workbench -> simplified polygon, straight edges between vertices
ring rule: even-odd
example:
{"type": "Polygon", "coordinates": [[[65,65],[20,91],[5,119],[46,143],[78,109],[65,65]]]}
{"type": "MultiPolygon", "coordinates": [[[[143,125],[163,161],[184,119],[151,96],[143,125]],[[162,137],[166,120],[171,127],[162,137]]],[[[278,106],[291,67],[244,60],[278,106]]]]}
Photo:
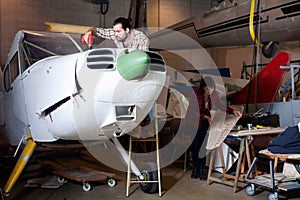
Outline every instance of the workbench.
{"type": "Polygon", "coordinates": [[[250,168],[253,156],[250,152],[251,145],[250,144],[254,136],[269,135],[278,135],[282,133],[286,128],[275,128],[267,127],[269,128],[255,129],[247,130],[231,131],[228,136],[233,137],[240,141],[237,164],[236,170],[234,175],[228,174],[226,173],[226,169],[222,150],[219,146],[211,151],[210,158],[208,174],[207,183],[210,184],[216,182],[231,186],[233,187],[233,192],[237,192],[238,182],[245,182],[244,176],[240,176],[245,174],[245,166],[247,161],[248,168],[250,168]],[[223,170],[223,176],[219,178],[212,175],[213,170],[215,169],[214,164],[216,153],[219,153],[222,165],[221,167],[223,170]]]}

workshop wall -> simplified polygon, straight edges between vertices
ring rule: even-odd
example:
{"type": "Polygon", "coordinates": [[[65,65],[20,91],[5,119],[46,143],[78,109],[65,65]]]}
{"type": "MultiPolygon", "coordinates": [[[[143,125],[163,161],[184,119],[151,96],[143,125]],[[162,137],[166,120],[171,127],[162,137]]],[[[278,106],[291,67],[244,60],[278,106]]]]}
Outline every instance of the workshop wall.
{"type": "MultiPolygon", "coordinates": [[[[202,15],[210,9],[212,5],[212,1],[202,0],[187,0],[183,1],[177,0],[148,0],[148,27],[152,27],[152,29],[149,29],[149,33],[157,31],[154,27],[164,28],[196,15],[202,15]]],[[[160,52],[163,56],[168,66],[179,71],[186,70],[193,70],[196,68],[202,68],[208,65],[211,60],[209,59],[204,60],[197,54],[197,50],[193,49],[194,50],[180,50],[169,52],[160,52]]],[[[215,64],[211,64],[208,68],[213,66],[215,64]]],[[[195,75],[190,73],[190,77],[195,75]]],[[[197,75],[198,80],[200,75],[197,75]]]]}
{"type": "Polygon", "coordinates": [[[196,15],[200,15],[204,12],[210,9],[211,4],[210,1],[204,0],[184,0],[186,1],[178,0],[148,0],[148,26],[151,27],[160,27],[164,28],[168,26],[172,25],[192,16],[196,15]]]}

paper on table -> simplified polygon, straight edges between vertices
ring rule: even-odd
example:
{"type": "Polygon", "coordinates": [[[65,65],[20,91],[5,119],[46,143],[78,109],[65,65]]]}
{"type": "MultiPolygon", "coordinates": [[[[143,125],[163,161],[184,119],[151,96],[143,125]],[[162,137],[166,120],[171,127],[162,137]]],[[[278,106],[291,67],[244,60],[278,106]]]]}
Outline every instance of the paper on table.
{"type": "MultiPolygon", "coordinates": [[[[206,149],[213,149],[219,147],[220,145],[225,139],[229,133],[236,124],[240,117],[230,114],[226,113],[225,121],[224,119],[224,112],[219,110],[218,110],[213,114],[212,119],[212,121],[210,127],[207,145],[206,149]]],[[[236,110],[238,110],[242,113],[243,110],[243,106],[231,106],[236,110]]]]}

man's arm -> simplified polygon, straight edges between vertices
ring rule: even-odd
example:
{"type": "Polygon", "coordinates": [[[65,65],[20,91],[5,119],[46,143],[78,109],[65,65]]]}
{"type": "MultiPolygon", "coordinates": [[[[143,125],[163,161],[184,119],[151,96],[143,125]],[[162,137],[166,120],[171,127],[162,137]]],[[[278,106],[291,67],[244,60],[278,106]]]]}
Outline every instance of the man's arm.
{"type": "Polygon", "coordinates": [[[136,30],[131,30],[131,37],[132,35],[131,39],[130,44],[131,42],[131,48],[137,49],[145,51],[147,51],[149,50],[149,46],[150,44],[149,39],[143,32],[136,30]]]}
{"type": "Polygon", "coordinates": [[[88,32],[90,32],[93,36],[100,37],[107,39],[113,39],[114,35],[114,33],[113,29],[109,28],[99,28],[93,27],[89,29],[88,32]]]}
{"type": "Polygon", "coordinates": [[[149,51],[149,47],[150,43],[148,38],[149,37],[145,36],[141,38],[139,47],[137,48],[144,51],[149,51]]]}

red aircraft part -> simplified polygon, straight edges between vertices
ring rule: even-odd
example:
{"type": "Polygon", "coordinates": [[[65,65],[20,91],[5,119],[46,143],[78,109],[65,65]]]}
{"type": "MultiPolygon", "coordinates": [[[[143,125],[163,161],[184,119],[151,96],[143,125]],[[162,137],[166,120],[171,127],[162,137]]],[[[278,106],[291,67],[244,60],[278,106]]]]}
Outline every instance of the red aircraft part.
{"type": "Polygon", "coordinates": [[[257,76],[252,79],[241,91],[237,93],[233,99],[234,104],[243,104],[264,103],[273,102],[281,83],[283,77],[284,71],[283,69],[280,69],[280,66],[286,66],[290,64],[291,57],[291,53],[287,52],[279,52],[269,63],[269,64],[260,71],[257,76]],[[254,91],[257,90],[257,92],[254,91]]]}

